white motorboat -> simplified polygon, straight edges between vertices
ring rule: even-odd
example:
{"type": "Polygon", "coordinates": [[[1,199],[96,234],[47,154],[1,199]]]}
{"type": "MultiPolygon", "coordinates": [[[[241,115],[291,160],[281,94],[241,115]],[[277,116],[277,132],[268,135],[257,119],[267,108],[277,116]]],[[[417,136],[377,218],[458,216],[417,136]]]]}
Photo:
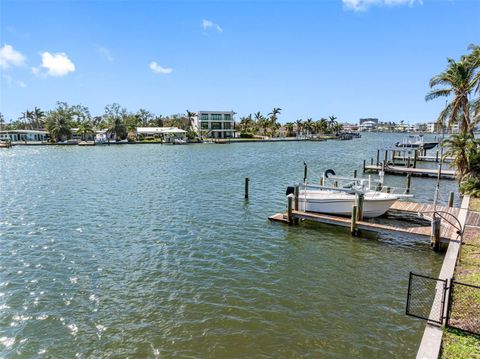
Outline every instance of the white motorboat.
{"type": "MultiPolygon", "coordinates": [[[[299,210],[304,211],[322,213],[343,216],[351,216],[352,210],[352,206],[355,205],[357,194],[350,192],[341,192],[337,190],[319,190],[305,189],[299,191],[299,210]]],[[[399,199],[398,195],[387,193],[371,191],[364,192],[363,211],[363,215],[366,219],[380,216],[387,212],[390,207],[399,199]]]]}
{"type": "MultiPolygon", "coordinates": [[[[334,181],[334,186],[305,184],[299,184],[298,205],[300,211],[314,212],[342,216],[351,216],[352,208],[357,202],[360,195],[363,196],[363,217],[368,218],[373,218],[383,215],[400,198],[413,196],[406,194],[399,194],[391,193],[391,188],[387,192],[371,189],[372,182],[376,185],[380,184],[380,189],[383,182],[383,176],[382,174],[379,181],[372,181],[370,177],[369,179],[338,177],[332,177],[328,178],[328,173],[334,174],[334,171],[328,170],[320,183],[326,184],[327,178],[334,181]],[[343,187],[339,187],[340,181],[348,181],[347,185],[343,187]]],[[[287,188],[287,195],[293,193],[294,187],[287,188]]]]}
{"type": "Polygon", "coordinates": [[[427,150],[431,149],[438,145],[438,141],[432,141],[428,142],[424,141],[424,139],[423,135],[419,135],[417,136],[410,136],[406,137],[401,141],[403,142],[398,142],[396,143],[396,147],[410,148],[421,148],[427,150]]]}

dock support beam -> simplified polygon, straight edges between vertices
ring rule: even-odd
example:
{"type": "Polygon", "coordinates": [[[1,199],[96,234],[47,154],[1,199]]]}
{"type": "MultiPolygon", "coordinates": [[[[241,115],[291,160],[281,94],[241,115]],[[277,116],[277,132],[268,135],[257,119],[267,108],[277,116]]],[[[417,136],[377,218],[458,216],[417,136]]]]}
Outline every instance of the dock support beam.
{"type": "Polygon", "coordinates": [[[450,193],[449,191],[448,203],[448,207],[453,207],[454,197],[454,193],[452,190],[450,193]]]}
{"type": "Polygon", "coordinates": [[[247,176],[245,179],[244,194],[244,198],[247,199],[249,198],[249,179],[247,176]]]}
{"type": "Polygon", "coordinates": [[[432,221],[432,230],[431,247],[432,245],[434,251],[439,251],[440,247],[440,243],[441,225],[441,218],[435,217],[434,217],[432,221]]]}
{"type": "Polygon", "coordinates": [[[363,219],[363,209],[364,199],[364,195],[363,193],[359,193],[356,198],[356,208],[357,206],[356,212],[357,210],[356,216],[356,220],[358,221],[362,221],[363,219]]]}
{"type": "Polygon", "coordinates": [[[357,206],[355,205],[353,206],[352,207],[351,225],[351,234],[354,236],[358,235],[357,234],[356,221],[357,223],[357,206]]]}
{"type": "Polygon", "coordinates": [[[405,193],[408,194],[410,193],[411,181],[411,174],[407,174],[406,179],[406,189],[405,193]]]}
{"type": "Polygon", "coordinates": [[[293,195],[291,194],[290,193],[287,197],[287,219],[289,224],[293,224],[293,217],[292,213],[293,201],[293,195]]]}

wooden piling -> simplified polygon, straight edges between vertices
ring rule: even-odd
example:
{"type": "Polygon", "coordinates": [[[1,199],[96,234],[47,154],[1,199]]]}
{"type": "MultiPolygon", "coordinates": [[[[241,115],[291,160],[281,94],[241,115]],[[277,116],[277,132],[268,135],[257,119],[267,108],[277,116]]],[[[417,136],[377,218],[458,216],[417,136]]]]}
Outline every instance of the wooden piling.
{"type": "Polygon", "coordinates": [[[378,166],[380,164],[379,159],[380,161],[380,151],[378,148],[377,153],[376,162],[378,166]]]}
{"type": "Polygon", "coordinates": [[[367,160],[363,160],[363,173],[365,173],[366,161],[367,160]]]}
{"type": "Polygon", "coordinates": [[[357,170],[354,170],[353,173],[353,178],[356,178],[357,176],[357,170]]]}
{"type": "Polygon", "coordinates": [[[448,207],[453,207],[454,197],[454,193],[452,190],[450,193],[449,191],[448,203],[448,207]]]}
{"type": "Polygon", "coordinates": [[[416,168],[418,155],[418,151],[416,149],[414,152],[414,157],[413,168],[416,168]]]}
{"type": "Polygon", "coordinates": [[[357,206],[355,205],[353,206],[352,207],[351,224],[351,234],[354,236],[358,235],[357,234],[357,224],[356,226],[357,218],[357,206]]]}
{"type": "Polygon", "coordinates": [[[299,209],[299,186],[297,185],[295,186],[294,187],[294,208],[297,212],[299,209]]]}
{"type": "Polygon", "coordinates": [[[249,179],[247,176],[245,179],[244,194],[244,198],[247,199],[249,198],[249,179]]]}
{"type": "Polygon", "coordinates": [[[408,154],[406,166],[408,168],[410,168],[410,163],[411,161],[410,154],[408,151],[408,154]]]}
{"type": "Polygon", "coordinates": [[[364,198],[364,194],[362,193],[358,193],[356,197],[357,214],[356,212],[357,217],[357,221],[362,221],[363,219],[363,210],[364,198]]]}
{"type": "Polygon", "coordinates": [[[439,162],[439,152],[437,149],[435,157],[435,162],[439,162]]]}
{"type": "Polygon", "coordinates": [[[406,194],[409,194],[410,193],[411,181],[411,174],[407,174],[406,179],[406,194]]]}
{"type": "Polygon", "coordinates": [[[437,217],[434,217],[431,224],[432,228],[432,232],[431,245],[433,247],[434,251],[438,251],[440,248],[440,240],[441,222],[441,218],[437,217]]]}
{"type": "Polygon", "coordinates": [[[289,224],[292,224],[293,222],[292,208],[293,202],[293,195],[291,194],[290,193],[287,197],[287,220],[289,224]]]}
{"type": "Polygon", "coordinates": [[[373,158],[371,158],[370,164],[373,165],[373,158]]]}
{"type": "Polygon", "coordinates": [[[304,161],[304,181],[302,182],[306,183],[308,168],[306,163],[304,161]]]}
{"type": "Polygon", "coordinates": [[[384,150],[384,162],[387,162],[388,160],[388,150],[384,150]]]}

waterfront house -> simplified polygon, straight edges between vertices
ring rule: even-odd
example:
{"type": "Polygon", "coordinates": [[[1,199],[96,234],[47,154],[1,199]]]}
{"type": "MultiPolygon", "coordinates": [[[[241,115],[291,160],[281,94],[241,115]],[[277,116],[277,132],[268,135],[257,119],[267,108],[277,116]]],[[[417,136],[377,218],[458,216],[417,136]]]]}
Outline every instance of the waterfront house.
{"type": "Polygon", "coordinates": [[[175,127],[137,127],[136,129],[137,135],[137,139],[141,140],[150,138],[153,139],[160,139],[164,142],[169,143],[174,143],[176,139],[184,141],[186,140],[186,131],[175,127]]]}
{"type": "Polygon", "coordinates": [[[235,125],[234,116],[235,112],[231,111],[198,111],[196,116],[194,118],[194,127],[197,132],[203,137],[214,138],[231,138],[235,137],[235,125]]]}
{"type": "Polygon", "coordinates": [[[0,132],[0,141],[10,141],[13,143],[23,144],[34,143],[42,143],[47,141],[48,137],[48,132],[39,130],[4,130],[0,132]]]}
{"type": "Polygon", "coordinates": [[[370,131],[375,130],[377,126],[377,122],[371,121],[364,121],[360,123],[359,127],[359,131],[370,131]]]}

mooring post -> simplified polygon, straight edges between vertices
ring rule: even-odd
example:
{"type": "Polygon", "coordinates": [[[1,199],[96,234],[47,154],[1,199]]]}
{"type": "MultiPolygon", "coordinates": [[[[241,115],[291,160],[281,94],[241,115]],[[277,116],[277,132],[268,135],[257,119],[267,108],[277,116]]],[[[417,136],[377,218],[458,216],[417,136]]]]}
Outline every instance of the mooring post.
{"type": "Polygon", "coordinates": [[[289,224],[292,224],[293,222],[292,210],[293,200],[293,195],[291,194],[290,193],[287,197],[287,219],[289,224]]]}
{"type": "Polygon", "coordinates": [[[385,149],[384,152],[384,162],[387,162],[388,160],[388,150],[385,149]]]}
{"type": "Polygon", "coordinates": [[[356,178],[357,176],[357,170],[354,170],[353,173],[353,178],[356,178]]]}
{"type": "Polygon", "coordinates": [[[439,151],[438,150],[436,151],[435,162],[437,162],[439,161],[439,151]]]}
{"type": "Polygon", "coordinates": [[[245,179],[244,194],[244,198],[247,199],[249,198],[249,179],[247,176],[245,179]]]}
{"type": "Polygon", "coordinates": [[[351,235],[356,236],[357,234],[356,222],[357,214],[357,207],[358,206],[354,205],[352,207],[351,225],[351,235]]]}
{"type": "Polygon", "coordinates": [[[396,150],[393,150],[392,153],[392,161],[395,165],[396,154],[396,150]]]}
{"type": "Polygon", "coordinates": [[[417,162],[418,152],[416,149],[414,152],[414,159],[413,168],[416,168],[417,162]]]}
{"type": "Polygon", "coordinates": [[[406,183],[407,181],[406,186],[406,194],[409,194],[410,193],[411,181],[411,175],[409,172],[406,177],[406,183]]]}
{"type": "Polygon", "coordinates": [[[433,220],[432,221],[432,232],[431,247],[432,245],[434,251],[438,251],[440,248],[440,242],[441,222],[441,218],[434,216],[433,220]]]}
{"type": "Polygon", "coordinates": [[[380,152],[379,148],[378,150],[377,148],[377,153],[376,162],[377,166],[379,166],[380,152]]]}
{"type": "Polygon", "coordinates": [[[365,173],[366,161],[364,158],[363,163],[363,173],[365,173]]]}
{"type": "Polygon", "coordinates": [[[373,158],[371,158],[370,165],[373,165],[373,158]]]}
{"type": "Polygon", "coordinates": [[[357,217],[356,220],[358,221],[362,221],[363,219],[363,209],[364,199],[364,195],[363,193],[359,193],[356,197],[356,201],[357,213],[356,212],[357,217]]]}
{"type": "Polygon", "coordinates": [[[452,190],[450,193],[449,191],[448,203],[448,207],[453,207],[454,197],[454,193],[452,190]]]}
{"type": "Polygon", "coordinates": [[[297,185],[295,186],[294,187],[294,210],[297,211],[299,210],[299,186],[297,185]]]}
{"type": "Polygon", "coordinates": [[[304,162],[304,181],[302,182],[306,183],[308,168],[306,162],[304,162]]]}
{"type": "Polygon", "coordinates": [[[405,167],[410,168],[410,161],[411,163],[410,153],[408,153],[407,162],[407,166],[405,167]]]}

